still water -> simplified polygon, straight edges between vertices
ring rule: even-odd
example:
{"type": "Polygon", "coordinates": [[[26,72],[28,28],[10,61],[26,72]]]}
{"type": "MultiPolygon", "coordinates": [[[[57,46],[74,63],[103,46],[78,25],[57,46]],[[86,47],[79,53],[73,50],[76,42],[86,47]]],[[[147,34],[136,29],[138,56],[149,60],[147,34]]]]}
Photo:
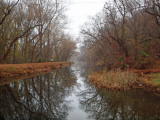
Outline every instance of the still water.
{"type": "Polygon", "coordinates": [[[154,93],[147,92],[141,89],[133,90],[122,92],[117,92],[101,90],[96,88],[88,83],[86,76],[87,73],[83,66],[79,67],[75,65],[70,67],[52,71],[52,72],[27,79],[16,81],[9,84],[1,85],[0,88],[0,120],[111,120],[156,120],[160,119],[160,97],[154,93]]]}

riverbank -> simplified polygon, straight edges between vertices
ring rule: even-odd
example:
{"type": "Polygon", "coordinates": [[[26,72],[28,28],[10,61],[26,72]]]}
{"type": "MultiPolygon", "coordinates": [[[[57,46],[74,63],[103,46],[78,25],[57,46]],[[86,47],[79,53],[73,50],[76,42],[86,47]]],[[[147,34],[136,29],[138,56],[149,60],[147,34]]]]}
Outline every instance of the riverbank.
{"type": "Polygon", "coordinates": [[[156,68],[141,70],[128,70],[122,71],[118,69],[119,70],[114,70],[108,71],[104,70],[96,72],[92,72],[89,76],[89,80],[91,83],[92,84],[99,88],[103,88],[108,90],[112,90],[121,91],[130,89],[135,88],[143,88],[148,91],[152,91],[160,93],[160,64],[157,64],[156,68]]]}
{"type": "Polygon", "coordinates": [[[72,63],[68,62],[49,62],[47,63],[32,63],[16,64],[0,64],[0,79],[5,79],[16,77],[25,76],[42,73],[51,71],[53,69],[57,69],[59,68],[68,66],[68,65],[72,63]]]}
{"type": "Polygon", "coordinates": [[[92,84],[99,88],[104,88],[108,90],[118,90],[116,91],[126,90],[132,88],[134,84],[135,84],[138,77],[135,73],[128,71],[122,71],[119,69],[115,70],[111,70],[111,71],[102,70],[104,71],[95,72],[91,73],[89,77],[89,80],[91,83],[92,84]]]}
{"type": "Polygon", "coordinates": [[[109,90],[122,91],[135,88],[143,88],[148,91],[152,91],[160,93],[160,73],[144,75],[140,76],[132,71],[126,71],[116,70],[114,71],[104,71],[94,72],[89,75],[89,80],[91,83],[92,84],[99,88],[101,88],[109,90]]]}

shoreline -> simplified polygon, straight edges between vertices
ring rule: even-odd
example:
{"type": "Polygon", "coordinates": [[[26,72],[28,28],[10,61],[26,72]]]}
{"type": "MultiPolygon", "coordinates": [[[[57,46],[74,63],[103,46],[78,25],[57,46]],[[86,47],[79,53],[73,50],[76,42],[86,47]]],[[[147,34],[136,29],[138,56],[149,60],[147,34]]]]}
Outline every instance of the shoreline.
{"type": "Polygon", "coordinates": [[[16,77],[29,76],[42,73],[48,72],[54,69],[58,69],[64,67],[65,67],[71,64],[71,62],[49,62],[47,63],[32,63],[16,64],[0,64],[0,81],[4,79],[8,79],[16,77]]]}
{"type": "MultiPolygon", "coordinates": [[[[96,87],[102,89],[113,91],[125,91],[125,90],[141,88],[147,91],[152,92],[160,93],[160,82],[156,83],[154,81],[156,78],[152,76],[155,74],[153,73],[149,74],[145,74],[145,73],[141,76],[136,72],[130,70],[128,71],[122,71],[118,70],[116,71],[106,71],[92,72],[88,77],[90,83],[96,87]]],[[[159,74],[160,74],[159,72],[155,72],[159,74]]],[[[160,77],[158,77],[159,80],[160,78],[160,77]]]]}

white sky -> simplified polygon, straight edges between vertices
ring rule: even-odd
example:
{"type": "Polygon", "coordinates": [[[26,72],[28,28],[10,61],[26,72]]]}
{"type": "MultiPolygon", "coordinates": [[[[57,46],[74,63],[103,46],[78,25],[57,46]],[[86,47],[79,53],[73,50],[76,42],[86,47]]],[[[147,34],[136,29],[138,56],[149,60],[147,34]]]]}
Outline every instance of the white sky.
{"type": "Polygon", "coordinates": [[[70,0],[70,4],[68,8],[68,12],[67,10],[66,14],[70,23],[68,26],[68,30],[66,30],[74,36],[77,37],[80,30],[80,27],[87,21],[89,16],[93,16],[98,13],[102,11],[105,1],[108,1],[106,0],[70,0]]]}

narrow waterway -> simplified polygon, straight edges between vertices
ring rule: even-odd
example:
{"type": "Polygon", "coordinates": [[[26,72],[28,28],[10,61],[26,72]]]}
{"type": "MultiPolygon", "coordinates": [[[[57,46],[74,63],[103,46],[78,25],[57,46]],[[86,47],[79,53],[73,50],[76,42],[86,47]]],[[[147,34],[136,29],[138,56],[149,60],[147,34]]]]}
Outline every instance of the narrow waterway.
{"type": "Polygon", "coordinates": [[[143,119],[152,120],[156,120],[160,119],[160,96],[154,93],[143,91],[145,90],[139,89],[131,90],[123,92],[119,92],[107,91],[98,89],[91,85],[89,83],[86,77],[87,71],[83,65],[80,66],[76,65],[71,65],[73,66],[61,69],[52,71],[52,72],[27,79],[16,81],[14,81],[9,84],[1,85],[0,88],[0,120],[62,120],[106,120],[110,119],[115,120],[132,120],[130,119],[139,120],[145,120],[143,119]]]}

